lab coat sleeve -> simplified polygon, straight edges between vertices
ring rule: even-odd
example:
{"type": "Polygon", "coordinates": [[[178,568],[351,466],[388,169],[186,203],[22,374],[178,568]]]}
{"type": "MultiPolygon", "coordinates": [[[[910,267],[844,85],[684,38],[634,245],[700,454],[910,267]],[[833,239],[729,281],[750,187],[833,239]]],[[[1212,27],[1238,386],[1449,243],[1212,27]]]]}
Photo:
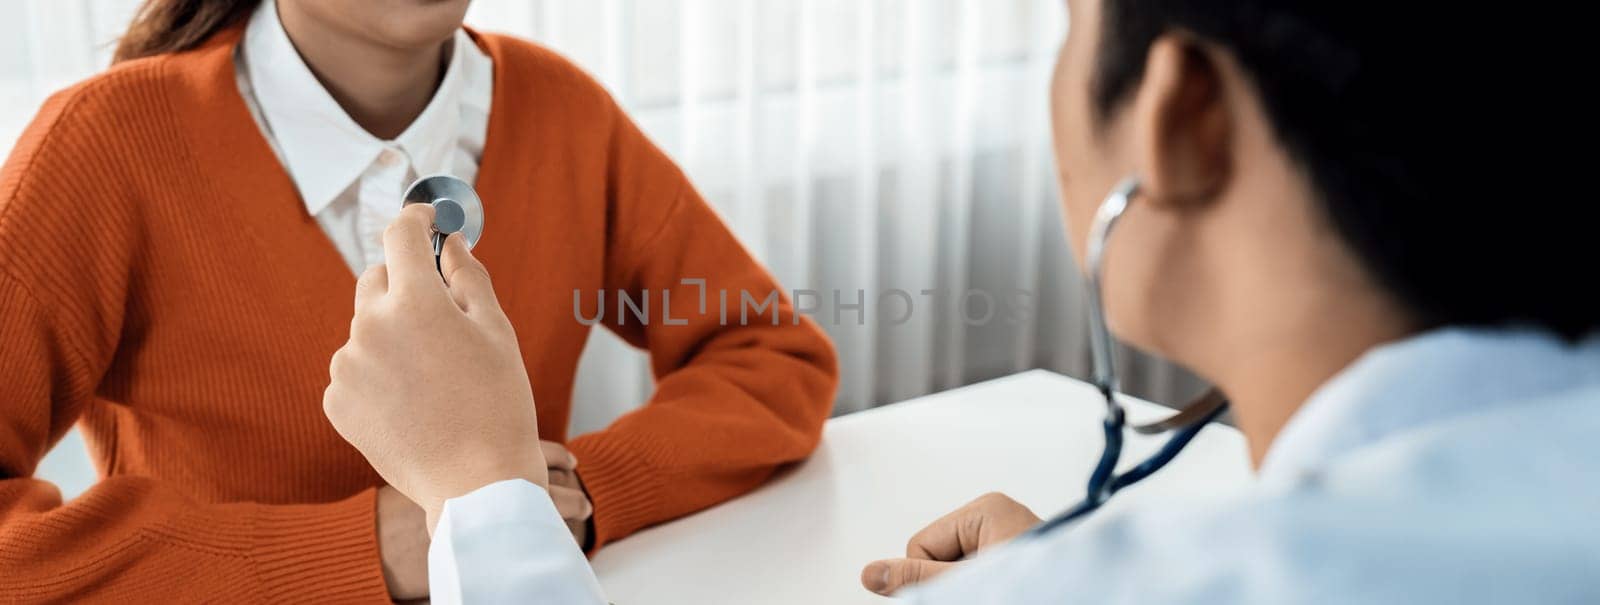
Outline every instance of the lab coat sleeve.
{"type": "Polygon", "coordinates": [[[523,480],[507,480],[485,486],[473,492],[447,501],[435,530],[429,552],[429,579],[433,604],[539,602],[580,605],[605,603],[599,584],[580,549],[545,489],[523,480]]]}

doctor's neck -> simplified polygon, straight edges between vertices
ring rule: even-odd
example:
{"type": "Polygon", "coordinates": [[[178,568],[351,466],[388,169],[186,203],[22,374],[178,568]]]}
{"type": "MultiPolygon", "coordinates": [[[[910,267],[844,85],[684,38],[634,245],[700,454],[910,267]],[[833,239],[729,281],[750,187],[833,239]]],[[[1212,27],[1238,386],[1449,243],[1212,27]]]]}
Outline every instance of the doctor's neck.
{"type": "Polygon", "coordinates": [[[1369,280],[1351,259],[1342,254],[1303,254],[1277,258],[1240,274],[1228,289],[1234,312],[1222,314],[1205,333],[1190,333],[1184,363],[1212,381],[1229,397],[1234,422],[1247,439],[1253,466],[1259,468],[1280,431],[1314,392],[1371,349],[1416,333],[1417,325],[1399,303],[1369,280]]]}
{"type": "Polygon", "coordinates": [[[1408,326],[1387,321],[1365,322],[1351,321],[1351,305],[1333,297],[1325,307],[1307,316],[1316,318],[1293,331],[1256,341],[1251,347],[1238,349],[1217,371],[1215,380],[1231,401],[1231,411],[1237,426],[1247,439],[1252,465],[1259,468],[1275,440],[1289,420],[1317,390],[1368,351],[1383,344],[1404,338],[1412,333],[1408,326]]]}
{"type": "Polygon", "coordinates": [[[426,108],[441,81],[450,57],[451,37],[434,43],[412,46],[394,45],[356,35],[306,13],[297,2],[278,2],[278,12],[284,29],[298,52],[322,85],[356,123],[376,137],[386,140],[397,138],[426,108]]]}

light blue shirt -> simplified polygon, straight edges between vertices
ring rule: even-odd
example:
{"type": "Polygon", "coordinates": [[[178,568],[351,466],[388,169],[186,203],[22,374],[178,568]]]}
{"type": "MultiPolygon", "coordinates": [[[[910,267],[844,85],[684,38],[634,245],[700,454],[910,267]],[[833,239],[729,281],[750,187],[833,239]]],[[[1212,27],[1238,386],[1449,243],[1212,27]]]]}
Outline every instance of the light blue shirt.
{"type": "Polygon", "coordinates": [[[1243,494],[1196,509],[1150,507],[1007,547],[914,594],[913,602],[933,604],[1075,602],[1200,603],[1600,603],[1600,373],[1600,337],[1572,348],[1538,332],[1441,330],[1372,350],[1323,386],[1298,411],[1268,451],[1258,484],[1243,494]]]}
{"type": "MultiPolygon", "coordinates": [[[[1418,603],[1600,603],[1600,336],[1570,346],[1540,332],[1446,329],[1373,349],[1320,388],[1291,419],[1269,450],[1256,485],[1237,496],[1200,505],[1133,509],[992,550],[940,579],[902,595],[914,603],[1418,603]]],[[[597,585],[543,491],[523,481],[497,484],[448,503],[429,557],[435,601],[504,602],[562,594],[561,602],[604,602],[597,585]],[[475,529],[472,539],[452,534],[465,517],[475,529]]]]}

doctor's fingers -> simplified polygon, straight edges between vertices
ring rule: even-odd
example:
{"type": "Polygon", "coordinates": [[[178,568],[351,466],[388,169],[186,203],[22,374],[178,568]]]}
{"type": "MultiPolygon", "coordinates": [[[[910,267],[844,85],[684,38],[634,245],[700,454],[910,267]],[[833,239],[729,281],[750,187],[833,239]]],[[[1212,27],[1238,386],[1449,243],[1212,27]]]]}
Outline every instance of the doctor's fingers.
{"type": "Polygon", "coordinates": [[[399,215],[385,230],[383,236],[384,251],[390,288],[408,296],[413,291],[433,290],[443,293],[443,285],[439,278],[431,243],[433,214],[433,208],[426,204],[412,204],[404,207],[399,215]]]}
{"type": "Polygon", "coordinates": [[[991,545],[1008,541],[1038,523],[1038,517],[1029,509],[1003,494],[991,493],[979,497],[928,525],[909,540],[906,548],[907,558],[940,561],[959,561],[991,545]]]}
{"type": "Polygon", "coordinates": [[[503,321],[504,315],[498,303],[487,269],[469,250],[462,235],[456,232],[448,236],[440,260],[440,266],[451,297],[461,309],[470,316],[492,318],[503,321]]]}
{"type": "Polygon", "coordinates": [[[862,570],[861,581],[864,587],[873,592],[887,596],[906,586],[925,582],[959,564],[958,563],[935,561],[920,559],[889,559],[871,562],[862,570]]]}

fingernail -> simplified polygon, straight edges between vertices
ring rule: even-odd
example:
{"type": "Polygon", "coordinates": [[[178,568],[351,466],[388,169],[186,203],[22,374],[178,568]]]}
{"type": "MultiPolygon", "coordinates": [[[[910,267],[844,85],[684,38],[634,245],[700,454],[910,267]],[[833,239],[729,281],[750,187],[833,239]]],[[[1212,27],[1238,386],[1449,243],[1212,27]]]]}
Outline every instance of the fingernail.
{"type": "Polygon", "coordinates": [[[876,593],[882,594],[888,585],[888,580],[889,568],[887,564],[880,562],[875,562],[868,565],[863,574],[862,578],[864,586],[869,590],[876,593]]]}

